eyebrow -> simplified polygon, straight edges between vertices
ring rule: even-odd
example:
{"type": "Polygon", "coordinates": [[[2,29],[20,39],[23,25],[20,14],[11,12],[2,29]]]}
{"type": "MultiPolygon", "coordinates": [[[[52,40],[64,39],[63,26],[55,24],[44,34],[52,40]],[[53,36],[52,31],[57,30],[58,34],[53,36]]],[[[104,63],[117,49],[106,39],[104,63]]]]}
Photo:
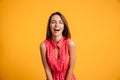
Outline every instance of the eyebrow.
{"type": "MultiPolygon", "coordinates": [[[[53,21],[57,21],[55,20],[50,20],[53,21]]],[[[58,20],[58,21],[62,21],[63,22],[62,20],[58,20]]]]}
{"type": "Polygon", "coordinates": [[[53,21],[57,21],[55,20],[50,20],[53,21]]]}

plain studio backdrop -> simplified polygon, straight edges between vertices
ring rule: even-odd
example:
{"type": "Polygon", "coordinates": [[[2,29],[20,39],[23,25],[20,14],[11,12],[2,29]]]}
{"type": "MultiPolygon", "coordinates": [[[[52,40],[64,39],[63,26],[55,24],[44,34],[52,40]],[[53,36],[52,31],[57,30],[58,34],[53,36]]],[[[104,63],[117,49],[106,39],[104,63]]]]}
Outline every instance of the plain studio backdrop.
{"type": "Polygon", "coordinates": [[[48,18],[50,14],[56,11],[63,13],[67,20],[69,24],[72,37],[76,44],[76,63],[74,71],[75,77],[76,75],[77,80],[120,80],[120,0],[0,0],[0,80],[45,80],[46,78],[40,55],[39,48],[40,42],[44,40],[46,36],[46,30],[48,18]]]}

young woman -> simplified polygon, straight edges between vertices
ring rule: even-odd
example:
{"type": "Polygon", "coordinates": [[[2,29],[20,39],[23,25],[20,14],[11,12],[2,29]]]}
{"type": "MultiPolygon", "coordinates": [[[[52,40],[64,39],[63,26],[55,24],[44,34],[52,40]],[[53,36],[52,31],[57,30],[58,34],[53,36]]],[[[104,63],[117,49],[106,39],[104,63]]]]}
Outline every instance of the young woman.
{"type": "Polygon", "coordinates": [[[42,60],[46,75],[47,79],[48,80],[76,80],[76,79],[73,73],[75,63],[76,55],[75,44],[73,40],[71,40],[71,35],[69,29],[68,24],[64,16],[59,12],[56,12],[52,14],[51,15],[49,18],[47,27],[46,40],[41,43],[40,46],[40,51],[42,60]]]}

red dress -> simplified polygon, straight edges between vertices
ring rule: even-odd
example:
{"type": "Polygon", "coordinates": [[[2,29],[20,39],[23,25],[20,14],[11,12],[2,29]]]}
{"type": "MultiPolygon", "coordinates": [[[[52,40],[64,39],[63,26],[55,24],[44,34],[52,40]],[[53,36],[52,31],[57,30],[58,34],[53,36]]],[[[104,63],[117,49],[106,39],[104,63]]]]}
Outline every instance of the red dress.
{"type": "MultiPolygon", "coordinates": [[[[62,37],[60,41],[56,44],[55,43],[52,39],[49,39],[45,40],[45,44],[47,53],[46,57],[52,73],[53,79],[54,80],[65,80],[67,74],[68,68],[69,70],[69,66],[70,62],[69,64],[70,57],[68,49],[68,41],[69,39],[65,37],[62,37]],[[57,59],[56,53],[55,50],[56,52],[56,48],[57,46],[59,48],[58,57],[57,59]]],[[[70,80],[76,80],[74,76],[75,75],[72,75],[72,79],[70,80]]]]}

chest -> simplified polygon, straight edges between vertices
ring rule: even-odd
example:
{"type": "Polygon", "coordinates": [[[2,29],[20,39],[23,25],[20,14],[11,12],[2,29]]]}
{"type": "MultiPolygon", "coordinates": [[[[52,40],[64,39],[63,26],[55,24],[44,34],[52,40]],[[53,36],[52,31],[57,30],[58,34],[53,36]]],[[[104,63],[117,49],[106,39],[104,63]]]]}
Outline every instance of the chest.
{"type": "Polygon", "coordinates": [[[67,45],[63,44],[62,46],[58,47],[57,47],[50,45],[47,46],[47,52],[46,50],[47,54],[47,58],[49,62],[49,63],[53,64],[51,63],[55,63],[59,61],[59,62],[63,62],[67,64],[69,61],[69,50],[67,45]]]}

